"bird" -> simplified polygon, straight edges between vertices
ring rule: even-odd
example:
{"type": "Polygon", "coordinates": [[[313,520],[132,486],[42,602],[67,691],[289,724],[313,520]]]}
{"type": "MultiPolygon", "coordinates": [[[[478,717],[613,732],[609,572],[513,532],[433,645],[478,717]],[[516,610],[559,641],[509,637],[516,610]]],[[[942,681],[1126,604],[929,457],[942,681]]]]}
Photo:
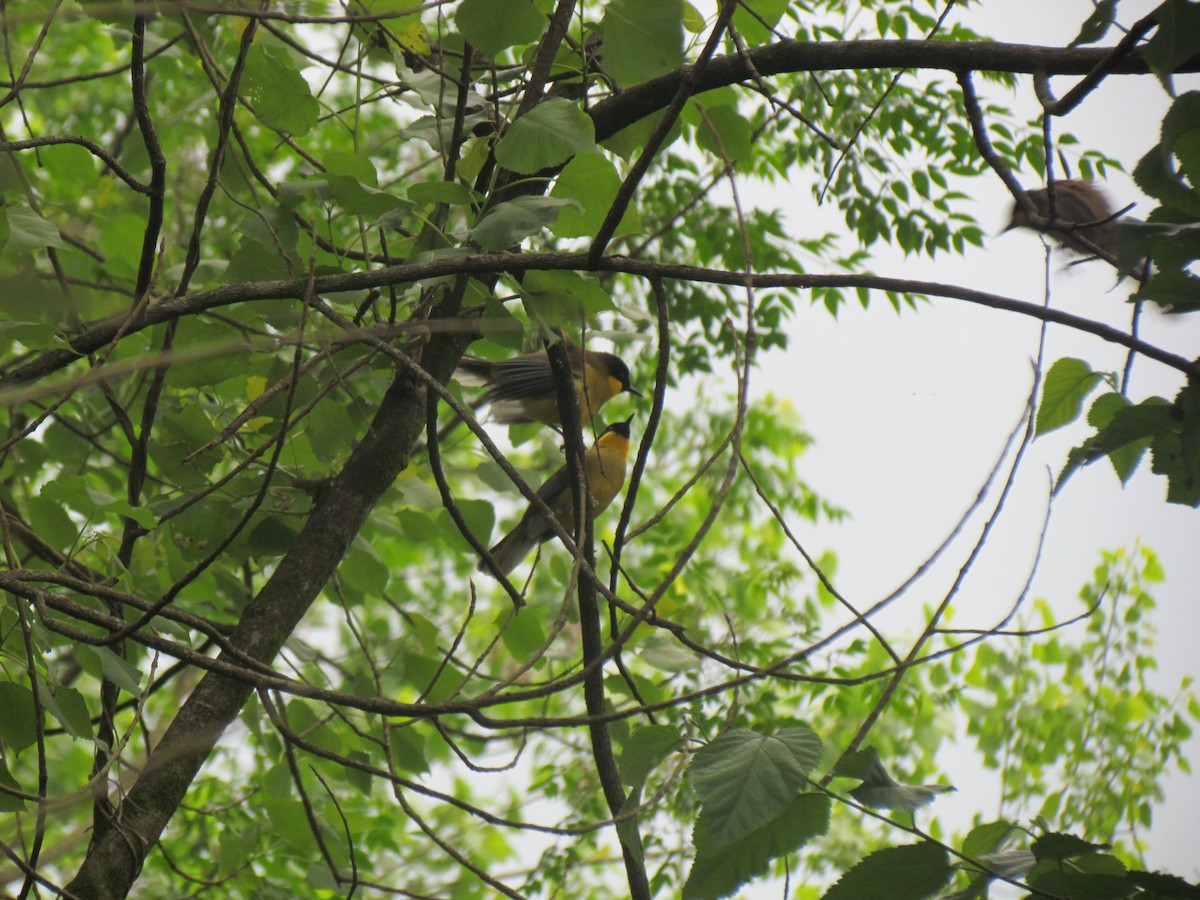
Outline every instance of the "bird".
{"type": "MultiPolygon", "coordinates": [[[[593,515],[603,512],[612,502],[624,484],[630,443],[630,417],[624,421],[609,425],[586,453],[584,469],[593,515]]],[[[541,509],[531,503],[516,526],[488,551],[502,574],[508,574],[523,560],[535,546],[548,540],[554,535],[551,521],[541,509]]],[[[548,478],[537,491],[537,495],[550,507],[559,523],[568,528],[573,519],[572,480],[568,467],[564,465],[548,478]]],[[[489,571],[482,558],[477,566],[480,571],[489,571]]]]}
{"type": "Polygon", "coordinates": [[[1095,249],[1083,242],[1088,242],[1112,257],[1116,256],[1116,225],[1113,212],[1103,192],[1088,180],[1059,180],[1054,183],[1054,211],[1051,217],[1048,188],[1040,188],[1029,191],[1027,195],[1039,215],[1067,227],[1042,228],[1031,223],[1026,213],[1015,202],[1005,232],[1019,226],[1049,233],[1062,244],[1087,256],[1096,256],[1095,249]]]}
{"type": "MultiPolygon", "coordinates": [[[[457,380],[469,386],[487,386],[483,399],[490,404],[494,418],[501,424],[515,424],[539,422],[553,426],[560,425],[554,380],[547,351],[542,350],[503,360],[491,360],[469,355],[463,356],[458,367],[457,380]]],[[[642,394],[632,386],[629,368],[619,357],[611,353],[586,350],[564,335],[562,339],[569,358],[574,376],[576,397],[581,402],[580,415],[582,425],[589,425],[602,406],[616,395],[624,392],[640,398],[642,394]]]]}

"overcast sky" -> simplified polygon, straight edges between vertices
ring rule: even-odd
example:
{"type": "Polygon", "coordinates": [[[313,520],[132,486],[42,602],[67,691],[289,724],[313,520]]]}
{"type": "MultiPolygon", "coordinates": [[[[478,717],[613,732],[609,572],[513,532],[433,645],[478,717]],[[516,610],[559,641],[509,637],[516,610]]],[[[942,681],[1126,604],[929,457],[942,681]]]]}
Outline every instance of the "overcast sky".
{"type": "MultiPolygon", "coordinates": [[[[753,393],[786,393],[819,443],[800,463],[801,477],[823,496],[851,511],[849,522],[801,527],[810,550],[834,549],[840,557],[838,587],[862,607],[887,594],[927,557],[973,500],[1024,405],[1030,389],[1040,324],[1031,319],[936,298],[918,312],[893,313],[882,296],[866,311],[851,305],[835,320],[800,295],[789,351],[765,356],[753,393]]],[[[1078,472],[1057,499],[1031,597],[1048,597],[1065,616],[1078,612],[1077,591],[1091,580],[1101,550],[1144,544],[1158,552],[1168,580],[1154,587],[1161,654],[1157,690],[1172,695],[1184,674],[1200,678],[1200,511],[1165,503],[1166,480],[1149,473],[1148,458],[1124,490],[1105,461],[1078,472]]],[[[1069,450],[1089,433],[1085,426],[1075,426],[1038,440],[1031,446],[1002,524],[956,603],[958,626],[987,625],[1014,600],[1026,577],[1046,508],[1048,483],[1069,450]]],[[[1000,235],[1011,201],[998,179],[971,188],[976,213],[989,237],[985,249],[935,260],[880,256],[873,266],[875,274],[948,282],[1040,304],[1044,291],[1045,256],[1040,237],[1028,231],[1000,235]]],[[[1122,161],[1129,170],[1155,142],[1169,99],[1155,78],[1116,75],[1055,130],[1122,161]]],[[[977,31],[1012,42],[1049,45],[1069,42],[1092,7],[1088,0],[992,0],[952,15],[977,31]]],[[[1195,835],[1200,834],[1200,779],[1176,774],[1167,783],[1168,799],[1156,814],[1148,863],[1196,878],[1195,835]]],[[[1066,270],[1067,257],[1057,252],[1051,264],[1052,306],[1124,329],[1129,324],[1128,288],[1115,287],[1111,270],[1100,261],[1066,270]]],[[[1126,357],[1123,348],[1055,326],[1048,335],[1047,361],[1070,355],[1087,359],[1095,370],[1122,370],[1126,357]]],[[[1173,318],[1147,313],[1141,336],[1187,357],[1200,355],[1200,313],[1173,318]]],[[[961,818],[996,812],[995,782],[970,783],[967,771],[945,771],[961,791],[938,802],[937,813],[961,818]]],[[[782,204],[803,235],[845,228],[834,210],[816,210],[810,192],[800,188],[782,204]]],[[[1171,398],[1183,384],[1180,373],[1140,358],[1131,375],[1131,400],[1157,394],[1171,398]]],[[[971,545],[962,543],[943,566],[908,596],[909,609],[939,600],[971,545]]],[[[1117,173],[1105,185],[1116,208],[1138,201],[1134,216],[1152,208],[1128,178],[1117,173]]],[[[1015,98],[992,85],[978,85],[981,96],[1037,114],[1029,79],[1023,79],[1015,98]]],[[[1127,0],[1119,6],[1122,22],[1128,24],[1158,4],[1127,0]]],[[[752,204],[779,206],[779,188],[749,192],[752,204]]],[[[1018,174],[1027,188],[1039,183],[1031,170],[1018,174]]],[[[1060,97],[1074,80],[1055,79],[1060,97]]],[[[1189,78],[1178,90],[1200,87],[1200,78],[1189,78]]],[[[982,521],[978,516],[965,537],[973,540],[982,521]]],[[[1200,743],[1193,738],[1190,756],[1195,760],[1200,743]]],[[[957,756],[938,761],[952,767],[957,756]]]]}

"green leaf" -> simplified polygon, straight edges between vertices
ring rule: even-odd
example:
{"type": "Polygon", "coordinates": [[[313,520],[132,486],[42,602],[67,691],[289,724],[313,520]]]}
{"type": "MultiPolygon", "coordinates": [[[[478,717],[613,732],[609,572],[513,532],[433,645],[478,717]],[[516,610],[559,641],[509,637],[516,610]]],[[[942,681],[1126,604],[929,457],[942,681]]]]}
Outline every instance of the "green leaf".
{"type": "MultiPolygon", "coordinates": [[[[1200,91],[1190,91],[1181,95],[1174,101],[1164,117],[1161,132],[1163,146],[1177,152],[1178,141],[1200,129],[1200,91]]],[[[1193,4],[1196,10],[1200,13],[1200,4],[1193,4]]],[[[1200,27],[1200,16],[1196,24],[1200,27]]],[[[1194,189],[1200,185],[1193,184],[1194,189]]]]}
{"type": "MultiPolygon", "coordinates": [[[[237,225],[238,246],[222,275],[222,280],[228,283],[290,278],[296,275],[301,264],[295,253],[299,232],[286,201],[281,199],[281,205],[248,212],[237,225]]],[[[215,367],[230,371],[227,360],[219,359],[197,370],[203,373],[215,367]]],[[[280,193],[281,198],[288,194],[287,200],[298,195],[290,193],[286,184],[280,193]]],[[[318,186],[327,199],[330,192],[327,184],[322,183],[318,186]]]]}
{"type": "MultiPolygon", "coordinates": [[[[1127,483],[1150,445],[1150,437],[1146,437],[1110,449],[1107,455],[1122,484],[1127,483]]],[[[1103,433],[1120,410],[1127,408],[1131,404],[1123,395],[1112,392],[1101,395],[1096,400],[1088,412],[1088,422],[1103,433]]]]}
{"type": "Polygon", "coordinates": [[[513,610],[501,608],[493,621],[505,646],[515,659],[527,660],[546,644],[547,634],[544,624],[535,608],[527,608],[514,615],[513,610]]]}
{"type": "Polygon", "coordinates": [[[290,848],[293,852],[306,854],[315,852],[312,836],[304,806],[292,797],[290,790],[284,794],[267,793],[263,801],[263,805],[272,835],[273,843],[282,841],[282,847],[290,848]]]}
{"type": "Polygon", "coordinates": [[[325,155],[323,161],[326,173],[334,175],[347,176],[364,185],[372,187],[378,187],[378,177],[376,169],[372,161],[367,157],[359,153],[351,153],[334,151],[325,155]]]}
{"type": "MultiPolygon", "coordinates": [[[[1014,878],[1021,878],[1035,863],[1033,856],[1026,851],[1021,851],[1021,868],[1015,871],[1006,870],[1007,863],[997,851],[1016,829],[1011,823],[1002,820],[976,826],[966,836],[960,849],[968,861],[975,861],[992,871],[1014,878]]],[[[968,878],[968,887],[958,892],[945,900],[976,900],[987,897],[987,885],[993,876],[971,866],[969,862],[961,866],[968,878]]]]}
{"type": "MultiPolygon", "coordinates": [[[[0,791],[0,812],[19,812],[25,810],[26,800],[0,791]]],[[[5,764],[4,758],[0,758],[0,784],[12,789],[19,791],[23,790],[21,786],[13,777],[5,764]]],[[[8,709],[0,705],[0,709],[8,709]]]]}
{"type": "Polygon", "coordinates": [[[771,30],[776,27],[791,4],[791,0],[742,0],[734,12],[732,23],[744,39],[752,46],[771,42],[776,39],[771,30]]]}
{"type": "MultiPolygon", "coordinates": [[[[628,161],[644,148],[649,138],[663,118],[661,111],[644,117],[623,128],[603,141],[603,146],[623,159],[628,161]]],[[[681,136],[683,128],[682,118],[678,117],[673,121],[667,136],[663,142],[663,151],[681,136]]]]}
{"type": "Polygon", "coordinates": [[[146,226],[144,213],[124,213],[107,218],[105,226],[98,236],[99,247],[106,257],[106,264],[114,275],[129,278],[135,277],[140,263],[142,240],[146,226]]]}
{"type": "MultiPolygon", "coordinates": [[[[712,900],[729,895],[753,878],[767,873],[772,860],[796,851],[810,840],[828,832],[832,802],[830,798],[821,794],[807,793],[794,798],[779,815],[759,828],[725,847],[697,852],[682,893],[685,900],[712,900]]],[[[698,821],[694,838],[697,847],[707,846],[708,838],[698,834],[704,826],[698,821]]]]}
{"type": "Polygon", "coordinates": [[[362,216],[371,222],[375,222],[384,216],[397,210],[406,210],[411,208],[410,201],[362,183],[352,176],[326,173],[318,177],[328,183],[332,200],[338,208],[349,214],[362,216]]]}
{"type": "Polygon", "coordinates": [[[58,550],[65,550],[71,546],[79,536],[80,530],[79,526],[68,513],[63,503],[52,496],[44,493],[46,489],[57,482],[48,482],[43,488],[43,495],[31,497],[26,501],[25,510],[29,523],[43,541],[58,550]]]}
{"type": "Polygon", "coordinates": [[[1039,861],[1048,860],[1061,861],[1090,854],[1109,849],[1110,845],[1093,843],[1069,834],[1053,833],[1047,833],[1038,837],[1031,846],[1032,852],[1039,861]]]}
{"type": "Polygon", "coordinates": [[[664,672],[682,673],[695,671],[700,667],[701,657],[694,651],[681,645],[670,636],[657,632],[640,641],[638,648],[638,657],[651,666],[664,672]]]}
{"type": "Polygon", "coordinates": [[[415,724],[408,727],[392,727],[388,733],[391,756],[397,767],[402,771],[415,774],[423,774],[431,771],[427,756],[425,737],[415,724]]]}
{"type": "Polygon", "coordinates": [[[1157,435],[1151,445],[1151,472],[1168,477],[1167,501],[1200,508],[1200,455],[1194,447],[1186,447],[1179,432],[1169,431],[1157,435]]]}
{"type": "Polygon", "coordinates": [[[540,231],[555,221],[561,209],[570,202],[554,198],[525,196],[501,203],[492,209],[471,231],[472,238],[485,250],[500,251],[540,231]]]}
{"type": "Polygon", "coordinates": [[[388,584],[390,573],[388,567],[381,561],[366,541],[355,541],[338,568],[338,575],[345,579],[346,586],[361,598],[375,598],[383,596],[388,584]]]}
{"type": "Polygon", "coordinates": [[[1172,417],[1170,404],[1164,399],[1159,397],[1151,397],[1135,405],[1128,405],[1115,409],[1110,421],[1096,436],[1097,445],[1105,452],[1148,438],[1154,437],[1168,431],[1174,430],[1175,422],[1172,417]]]}
{"type": "Polygon", "coordinates": [[[1056,486],[1057,491],[1077,468],[1103,456],[1109,456],[1119,477],[1124,481],[1131,475],[1146,448],[1176,435],[1175,424],[1167,401],[1158,397],[1150,397],[1133,407],[1120,394],[1110,393],[1099,397],[1089,412],[1089,422],[1099,429],[1082,444],[1071,451],[1056,486]]]}
{"type": "Polygon", "coordinates": [[[96,511],[130,518],[140,525],[148,529],[153,529],[157,524],[157,519],[151,510],[141,507],[134,507],[122,498],[117,498],[96,489],[88,488],[87,493],[96,511]]]}
{"type": "Polygon", "coordinates": [[[35,709],[33,695],[29,688],[11,681],[0,681],[0,710],[4,711],[0,718],[0,737],[7,748],[16,753],[33,744],[36,739],[35,709]]]}
{"type": "Polygon", "coordinates": [[[277,558],[287,552],[294,542],[298,531],[293,524],[280,515],[268,514],[261,516],[249,534],[246,542],[250,552],[256,558],[277,558]]]}
{"type": "Polygon", "coordinates": [[[454,667],[445,665],[443,659],[410,652],[400,654],[403,661],[405,682],[428,702],[437,703],[445,699],[461,684],[463,677],[454,667]]]}
{"type": "Polygon", "coordinates": [[[800,727],[783,730],[769,737],[746,729],[730,730],[697,752],[688,770],[688,776],[702,805],[703,834],[706,842],[697,848],[706,853],[744,837],[781,813],[806,784],[808,775],[819,761],[822,750],[821,740],[811,729],[800,727]]]}
{"type": "Polygon", "coordinates": [[[645,781],[649,774],[668,753],[682,744],[682,736],[676,727],[651,725],[638,729],[627,742],[618,764],[622,779],[630,788],[619,812],[616,828],[620,840],[640,862],[643,858],[638,823],[635,811],[641,802],[641,794],[645,781]]]}
{"type": "Polygon", "coordinates": [[[1175,140],[1173,149],[1176,157],[1179,161],[1181,171],[1185,178],[1194,185],[1200,185],[1200,127],[1181,135],[1175,140]]]}
{"type": "Polygon", "coordinates": [[[618,761],[618,768],[625,785],[639,789],[652,770],[672,751],[682,744],[682,737],[677,727],[666,725],[647,725],[635,730],[625,745],[618,761]]]}
{"type": "Polygon", "coordinates": [[[592,151],[596,147],[594,126],[590,117],[576,104],[562,98],[553,98],[542,103],[513,123],[496,146],[495,153],[496,161],[505,168],[520,174],[531,174],[560,165],[576,154],[592,151]]]}
{"type": "Polygon", "coordinates": [[[1079,33],[1069,46],[1079,46],[1094,43],[1103,38],[1113,23],[1116,4],[1116,0],[1100,0],[1091,14],[1084,22],[1079,33]]]}
{"type": "Polygon", "coordinates": [[[1193,312],[1200,309],[1200,278],[1187,271],[1180,269],[1163,269],[1154,272],[1149,280],[1138,292],[1138,298],[1151,301],[1175,313],[1193,312]]]}
{"type": "Polygon", "coordinates": [[[706,27],[706,20],[702,13],[694,6],[688,0],[684,0],[683,8],[682,23],[684,27],[689,33],[696,34],[702,33],[706,27]]]}
{"type": "MultiPolygon", "coordinates": [[[[605,218],[621,184],[621,179],[613,163],[600,152],[581,153],[570,161],[556,180],[549,196],[575,202],[563,210],[553,226],[553,232],[560,237],[591,237],[596,233],[605,218]]],[[[616,231],[617,237],[641,230],[641,221],[632,203],[624,213],[616,231]]]]}
{"type": "Polygon", "coordinates": [[[429,203],[467,206],[473,206],[476,202],[476,196],[470,189],[456,182],[436,181],[429,182],[418,182],[409,186],[406,192],[408,199],[416,203],[429,203]]]}
{"type": "Polygon", "coordinates": [[[1192,376],[1176,396],[1172,405],[1173,414],[1178,422],[1178,460],[1170,476],[1173,483],[1169,492],[1185,498],[1191,496],[1190,506],[1200,505],[1200,379],[1192,376]]]}
{"type": "Polygon", "coordinates": [[[1092,855],[1074,859],[1066,866],[1061,860],[1048,860],[1039,863],[1027,879],[1029,886],[1037,892],[1057,897],[1068,897],[1072,900],[1123,900],[1132,894],[1124,866],[1114,857],[1106,855],[1092,855]]]}
{"type": "Polygon", "coordinates": [[[525,308],[530,317],[548,327],[563,326],[578,327],[580,322],[591,320],[597,313],[614,310],[612,299],[598,282],[571,271],[532,271],[527,274],[521,292],[525,308]]]}
{"type": "Polygon", "coordinates": [[[964,839],[960,849],[965,856],[975,859],[996,852],[1014,830],[1013,824],[1002,819],[994,822],[982,824],[974,827],[964,839]]]}
{"type": "Polygon", "coordinates": [[[641,0],[612,0],[606,8],[601,30],[605,71],[625,88],[674,70],[683,63],[683,0],[658,0],[650,4],[641,0]]]}
{"type": "Polygon", "coordinates": [[[1101,373],[1092,372],[1087,363],[1079,359],[1065,358],[1055,362],[1046,375],[1042,393],[1042,401],[1037,412],[1035,434],[1041,435],[1071,423],[1078,417],[1084,399],[1104,377],[1101,373]]]}
{"type": "Polygon", "coordinates": [[[38,683],[39,698],[44,708],[60,723],[68,734],[75,738],[92,740],[91,718],[84,698],[77,690],[67,687],[60,687],[52,693],[44,684],[38,683]]]}
{"type": "Polygon", "coordinates": [[[14,204],[7,207],[8,238],[6,246],[18,249],[31,250],[47,247],[60,248],[66,246],[57,228],[53,223],[34,212],[31,208],[23,204],[14,204]]]}
{"type": "Polygon", "coordinates": [[[911,812],[928,804],[940,794],[956,790],[952,786],[934,785],[906,785],[898,783],[890,776],[880,759],[876,747],[866,747],[846,757],[840,762],[835,774],[841,777],[853,777],[861,779],[863,783],[849,792],[856,801],[873,808],[881,808],[911,812]]]}
{"type": "Polygon", "coordinates": [[[411,507],[403,507],[394,512],[395,519],[400,528],[401,532],[406,538],[415,542],[427,542],[433,540],[440,540],[439,531],[431,515],[421,510],[411,507]]]}
{"type": "Polygon", "coordinates": [[[928,842],[886,848],[870,854],[848,871],[822,896],[822,900],[878,900],[885,897],[889,900],[922,900],[937,893],[952,877],[954,870],[944,849],[928,842]]]}
{"type": "Polygon", "coordinates": [[[1179,877],[1165,873],[1136,871],[1128,872],[1128,881],[1144,890],[1146,895],[1139,895],[1139,900],[1193,900],[1200,897],[1200,885],[1190,883],[1179,877]]]}
{"type": "Polygon", "coordinates": [[[99,659],[104,677],[131,695],[138,696],[141,692],[141,673],[132,665],[107,647],[92,647],[99,659]]]}
{"type": "Polygon", "coordinates": [[[1200,45],[1200,4],[1186,0],[1166,0],[1155,10],[1154,15],[1159,27],[1155,31],[1150,40],[1140,49],[1140,53],[1155,74],[1165,79],[1175,68],[1195,55],[1196,47],[1200,45]]]}
{"type": "Polygon", "coordinates": [[[1135,166],[1133,173],[1134,180],[1143,191],[1179,213],[1183,213],[1192,220],[1200,217],[1200,195],[1193,186],[1188,185],[1176,170],[1173,161],[1173,149],[1170,144],[1163,142],[1152,147],[1135,166]]]}
{"type": "Polygon", "coordinates": [[[320,108],[303,76],[298,72],[287,54],[256,43],[249,50],[241,84],[254,109],[256,117],[265,125],[278,131],[298,136],[305,134],[317,124],[320,108]]]}
{"type": "Polygon", "coordinates": [[[722,105],[704,107],[697,130],[696,136],[698,145],[724,161],[735,164],[739,163],[746,165],[751,159],[753,146],[752,142],[753,134],[751,123],[735,106],[722,105]]]}
{"type": "Polygon", "coordinates": [[[455,14],[455,22],[467,41],[488,56],[493,57],[502,50],[512,46],[533,43],[539,39],[548,26],[547,18],[531,0],[463,0],[455,14]]]}
{"type": "MultiPolygon", "coordinates": [[[[458,508],[469,529],[481,540],[485,541],[491,533],[495,523],[495,507],[490,501],[463,498],[458,501],[458,508]]],[[[448,534],[456,540],[461,540],[461,536],[457,526],[447,517],[448,534]]]]}

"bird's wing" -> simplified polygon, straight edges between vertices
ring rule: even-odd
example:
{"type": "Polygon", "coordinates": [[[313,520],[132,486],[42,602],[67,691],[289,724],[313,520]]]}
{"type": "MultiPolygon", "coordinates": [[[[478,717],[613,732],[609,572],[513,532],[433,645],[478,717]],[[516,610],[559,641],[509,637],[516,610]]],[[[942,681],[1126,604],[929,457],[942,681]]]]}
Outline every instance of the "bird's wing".
{"type": "Polygon", "coordinates": [[[557,501],[562,494],[570,489],[571,480],[568,468],[564,465],[554,472],[539,488],[537,494],[547,505],[554,509],[557,501]]]}
{"type": "Polygon", "coordinates": [[[1109,214],[1105,207],[1103,199],[1097,195],[1072,192],[1061,191],[1056,194],[1055,203],[1057,220],[1072,224],[1086,224],[1096,222],[1107,218],[1109,214]]]}
{"type": "Polygon", "coordinates": [[[553,396],[555,389],[554,380],[547,356],[540,355],[534,356],[518,357],[496,363],[494,373],[489,381],[488,399],[501,401],[512,400],[521,400],[553,396]]]}

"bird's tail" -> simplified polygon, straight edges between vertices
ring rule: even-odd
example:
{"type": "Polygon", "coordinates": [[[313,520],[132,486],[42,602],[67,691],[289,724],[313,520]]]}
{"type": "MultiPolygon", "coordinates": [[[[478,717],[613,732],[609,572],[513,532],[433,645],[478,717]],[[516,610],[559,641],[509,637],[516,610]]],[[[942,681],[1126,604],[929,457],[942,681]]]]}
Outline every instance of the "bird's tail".
{"type": "MultiPolygon", "coordinates": [[[[519,565],[536,545],[537,541],[529,532],[523,521],[489,550],[501,572],[506,575],[519,565]]],[[[481,559],[477,567],[480,571],[489,571],[484,561],[481,559]]]]}
{"type": "Polygon", "coordinates": [[[460,360],[455,375],[462,384],[475,387],[486,385],[493,375],[493,361],[468,355],[464,355],[460,360]]]}

